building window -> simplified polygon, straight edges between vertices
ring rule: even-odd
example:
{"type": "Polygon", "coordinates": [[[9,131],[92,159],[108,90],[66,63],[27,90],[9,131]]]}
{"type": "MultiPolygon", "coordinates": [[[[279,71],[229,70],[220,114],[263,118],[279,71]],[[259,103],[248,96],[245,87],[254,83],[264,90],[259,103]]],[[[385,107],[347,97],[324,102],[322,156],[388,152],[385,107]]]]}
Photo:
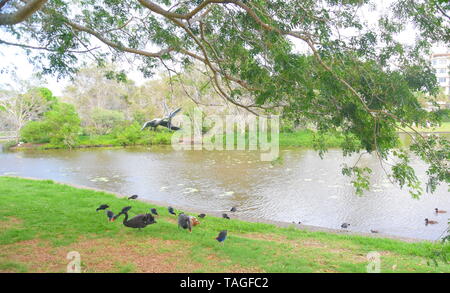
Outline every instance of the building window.
{"type": "Polygon", "coordinates": [[[440,64],[446,64],[446,61],[448,60],[444,59],[440,59],[440,64]]]}
{"type": "Polygon", "coordinates": [[[438,79],[439,83],[445,83],[446,82],[446,78],[445,77],[441,77],[439,78],[438,79]]]}
{"type": "Polygon", "coordinates": [[[444,74],[448,72],[448,69],[444,68],[440,68],[439,70],[438,68],[438,73],[444,74]]]}

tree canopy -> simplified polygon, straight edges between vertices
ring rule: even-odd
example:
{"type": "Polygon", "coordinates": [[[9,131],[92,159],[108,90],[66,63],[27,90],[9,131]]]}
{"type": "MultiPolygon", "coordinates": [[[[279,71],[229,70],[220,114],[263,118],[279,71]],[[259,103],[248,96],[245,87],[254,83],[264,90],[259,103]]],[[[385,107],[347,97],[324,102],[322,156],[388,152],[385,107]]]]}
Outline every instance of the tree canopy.
{"type": "MultiPolygon", "coordinates": [[[[450,3],[442,0],[393,0],[387,13],[378,14],[373,11],[379,1],[361,0],[251,0],[232,1],[210,0],[185,1],[157,0],[81,0],[77,1],[1,0],[0,5],[0,44],[1,48],[20,47],[26,50],[31,61],[44,73],[61,76],[74,74],[87,56],[101,65],[112,61],[127,60],[140,69],[145,76],[150,76],[161,66],[172,76],[177,76],[185,68],[195,62],[201,63],[216,92],[225,100],[258,115],[279,113],[294,120],[303,119],[316,126],[320,136],[321,132],[337,130],[360,139],[361,145],[348,144],[344,149],[344,155],[366,152],[379,154],[381,164],[392,155],[396,157],[395,162],[390,161],[393,178],[402,186],[408,186],[414,195],[421,194],[420,183],[409,164],[410,153],[400,150],[392,151],[397,145],[399,130],[415,131],[412,125],[434,125],[440,122],[443,111],[426,112],[420,105],[416,93],[426,94],[431,101],[440,91],[429,59],[431,46],[439,41],[448,46],[450,39],[450,3]],[[398,35],[412,25],[415,29],[414,44],[406,45],[397,40],[398,35]],[[362,17],[361,10],[374,16],[372,20],[362,17]]],[[[410,150],[429,164],[427,188],[433,192],[439,182],[450,182],[448,141],[436,136],[425,137],[416,132],[410,150]]],[[[364,181],[363,169],[356,166],[346,166],[343,171],[364,181]]],[[[116,79],[125,79],[125,73],[118,71],[109,74],[116,79]]]]}

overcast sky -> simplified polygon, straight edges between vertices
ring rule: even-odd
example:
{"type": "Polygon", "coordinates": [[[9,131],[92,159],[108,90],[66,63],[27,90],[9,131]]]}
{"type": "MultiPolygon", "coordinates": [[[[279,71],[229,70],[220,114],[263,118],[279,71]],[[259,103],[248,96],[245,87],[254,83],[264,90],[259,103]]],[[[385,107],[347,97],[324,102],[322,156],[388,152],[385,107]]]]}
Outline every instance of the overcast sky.
{"type": "MultiPolygon", "coordinates": [[[[33,66],[29,64],[23,50],[17,47],[2,45],[0,53],[0,68],[5,68],[14,69],[18,77],[25,80],[30,78],[34,71],[33,66]]],[[[393,0],[381,0],[377,2],[377,7],[376,11],[361,11],[361,15],[367,20],[369,24],[374,24],[377,20],[379,15],[387,11],[387,8],[393,0]]],[[[67,79],[57,80],[56,77],[47,76],[44,86],[48,87],[56,96],[61,95],[64,88],[68,83],[67,79]]],[[[401,42],[410,43],[414,41],[415,37],[415,33],[413,28],[410,28],[406,31],[397,37],[401,42]]],[[[135,81],[139,85],[146,81],[139,72],[133,71],[128,73],[129,78],[135,81]]],[[[9,73],[0,73],[0,87],[4,87],[7,83],[11,84],[13,79],[9,73]]],[[[2,39],[13,40],[7,37],[1,30],[0,33],[0,38],[2,39]]],[[[302,51],[302,44],[297,40],[293,42],[298,46],[298,50],[302,51]]],[[[445,50],[445,48],[437,48],[434,50],[438,52],[445,50]]]]}

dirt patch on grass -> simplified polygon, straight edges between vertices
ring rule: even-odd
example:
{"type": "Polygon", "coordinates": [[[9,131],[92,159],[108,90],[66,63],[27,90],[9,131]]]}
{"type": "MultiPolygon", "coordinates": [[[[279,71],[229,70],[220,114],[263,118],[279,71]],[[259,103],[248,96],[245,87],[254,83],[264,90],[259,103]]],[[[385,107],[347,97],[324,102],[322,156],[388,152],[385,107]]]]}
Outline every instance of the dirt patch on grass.
{"type": "Polygon", "coordinates": [[[12,228],[20,227],[22,225],[23,221],[20,219],[13,217],[9,216],[11,217],[6,217],[6,219],[0,219],[0,231],[2,230],[6,230],[12,228]]]}
{"type": "Polygon", "coordinates": [[[240,273],[262,273],[265,271],[257,267],[244,267],[238,264],[231,264],[232,261],[230,259],[221,257],[215,253],[210,252],[205,256],[205,260],[208,262],[207,269],[208,272],[217,272],[240,273]]]}
{"type": "Polygon", "coordinates": [[[214,254],[207,255],[205,263],[199,263],[192,260],[190,253],[192,245],[183,241],[167,240],[152,238],[144,238],[137,240],[127,240],[124,236],[121,240],[104,238],[96,239],[82,239],[67,246],[59,247],[53,247],[49,241],[39,240],[31,240],[0,246],[0,264],[11,262],[22,264],[26,266],[28,272],[67,272],[67,266],[73,259],[67,258],[69,252],[75,251],[80,254],[81,272],[120,272],[157,273],[174,273],[203,271],[232,272],[241,273],[262,272],[257,268],[248,268],[235,264],[214,254]],[[230,263],[224,266],[219,264],[230,263]]]}
{"type": "Polygon", "coordinates": [[[164,221],[174,224],[178,225],[177,219],[175,218],[171,218],[168,217],[164,218],[164,221]]]}
{"type": "Polygon", "coordinates": [[[65,272],[68,264],[71,260],[67,258],[67,254],[72,251],[76,251],[80,254],[81,262],[81,267],[83,272],[117,272],[124,266],[130,265],[133,272],[155,272],[159,273],[184,272],[191,272],[200,268],[201,265],[195,263],[189,260],[186,252],[177,241],[157,239],[143,239],[138,242],[136,241],[115,243],[108,239],[95,239],[93,240],[81,240],[68,246],[62,247],[52,247],[47,241],[37,240],[24,241],[10,245],[1,246],[2,254],[1,261],[12,261],[26,264],[30,272],[65,272]],[[166,252],[157,252],[160,247],[165,247],[166,252]]]}

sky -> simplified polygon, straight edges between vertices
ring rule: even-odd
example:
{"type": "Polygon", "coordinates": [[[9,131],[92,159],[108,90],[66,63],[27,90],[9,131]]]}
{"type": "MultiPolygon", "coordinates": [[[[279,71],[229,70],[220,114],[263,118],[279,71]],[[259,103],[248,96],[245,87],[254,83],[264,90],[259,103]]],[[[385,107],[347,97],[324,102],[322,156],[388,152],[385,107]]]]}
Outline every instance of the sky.
{"type": "MultiPolygon", "coordinates": [[[[28,63],[26,56],[23,50],[17,47],[1,45],[0,48],[0,68],[15,69],[16,75],[21,79],[27,80],[31,78],[34,72],[34,69],[32,65],[28,63]]],[[[377,2],[377,6],[375,11],[364,10],[360,11],[361,15],[366,19],[369,25],[374,25],[379,15],[386,12],[389,5],[394,0],[381,0],[377,2]]],[[[44,86],[48,87],[56,96],[61,96],[63,92],[64,87],[69,84],[69,79],[58,79],[52,76],[45,76],[44,86]]],[[[414,28],[410,27],[405,32],[398,36],[399,40],[404,43],[410,43],[414,41],[414,28]]],[[[136,82],[137,85],[141,85],[147,80],[138,72],[132,70],[128,72],[128,77],[136,82]]],[[[0,73],[0,87],[3,87],[8,84],[14,84],[11,73],[0,73]]],[[[299,40],[293,40],[298,52],[299,51],[304,51],[304,47],[299,40]]],[[[446,49],[442,47],[436,47],[434,51],[437,53],[442,52],[446,49]]],[[[11,39],[6,36],[4,32],[0,31],[0,39],[11,39]]],[[[127,67],[124,63],[122,66],[127,67]]]]}

